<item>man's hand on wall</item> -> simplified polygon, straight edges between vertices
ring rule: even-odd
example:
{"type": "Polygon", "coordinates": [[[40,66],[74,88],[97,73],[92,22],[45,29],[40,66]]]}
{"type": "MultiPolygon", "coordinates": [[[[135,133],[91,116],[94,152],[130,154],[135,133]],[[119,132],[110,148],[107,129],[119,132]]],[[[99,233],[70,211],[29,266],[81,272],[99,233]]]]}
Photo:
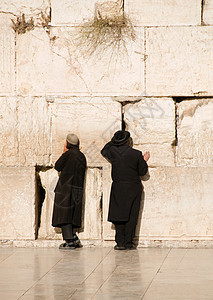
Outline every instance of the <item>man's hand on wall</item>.
{"type": "Polygon", "coordinates": [[[148,151],[146,152],[145,152],[143,156],[145,161],[147,162],[149,160],[150,156],[150,152],[148,151]]]}

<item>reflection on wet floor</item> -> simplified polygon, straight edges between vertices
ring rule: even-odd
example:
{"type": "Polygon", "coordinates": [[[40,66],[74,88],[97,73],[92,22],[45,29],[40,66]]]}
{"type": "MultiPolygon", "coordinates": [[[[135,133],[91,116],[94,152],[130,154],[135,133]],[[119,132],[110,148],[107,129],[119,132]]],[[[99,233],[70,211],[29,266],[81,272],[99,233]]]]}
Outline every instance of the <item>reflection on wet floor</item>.
{"type": "Polygon", "coordinates": [[[71,299],[86,300],[93,299],[97,300],[112,299],[118,299],[171,300],[176,299],[191,300],[213,299],[213,254],[213,250],[209,249],[173,249],[141,248],[131,251],[116,251],[112,248],[85,248],[73,250],[60,250],[53,248],[0,248],[0,300],[21,299],[39,299],[51,299],[58,300],[71,299]]]}

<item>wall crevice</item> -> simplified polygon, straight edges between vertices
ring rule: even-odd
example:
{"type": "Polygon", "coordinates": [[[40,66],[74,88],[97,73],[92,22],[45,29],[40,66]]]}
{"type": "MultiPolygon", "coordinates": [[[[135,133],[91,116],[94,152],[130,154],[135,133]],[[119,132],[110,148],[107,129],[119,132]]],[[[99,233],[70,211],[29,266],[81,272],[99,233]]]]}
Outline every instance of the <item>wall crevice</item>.
{"type": "Polygon", "coordinates": [[[201,0],[201,25],[204,26],[206,25],[204,21],[204,12],[205,0],[201,0]]]}
{"type": "Polygon", "coordinates": [[[174,97],[173,99],[175,107],[175,138],[172,144],[172,145],[174,152],[174,158],[175,164],[177,163],[178,153],[178,127],[177,129],[178,125],[179,118],[177,101],[174,97]]]}
{"type": "Polygon", "coordinates": [[[47,171],[53,167],[36,166],[35,169],[35,174],[36,178],[35,183],[36,183],[35,190],[35,239],[37,239],[41,222],[41,218],[42,208],[45,198],[46,194],[46,192],[42,185],[41,180],[39,173],[42,171],[43,172],[47,171]]]}

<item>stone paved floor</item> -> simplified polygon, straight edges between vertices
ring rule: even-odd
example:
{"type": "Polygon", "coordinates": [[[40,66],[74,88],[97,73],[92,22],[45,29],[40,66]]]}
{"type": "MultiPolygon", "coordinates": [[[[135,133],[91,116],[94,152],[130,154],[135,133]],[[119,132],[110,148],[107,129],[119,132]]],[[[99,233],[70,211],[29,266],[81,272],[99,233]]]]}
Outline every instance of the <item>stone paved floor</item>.
{"type": "Polygon", "coordinates": [[[111,248],[84,248],[76,250],[60,250],[53,248],[0,248],[0,300],[18,299],[29,300],[52,299],[57,300],[72,299],[81,300],[85,299],[106,300],[117,299],[170,300],[177,299],[192,300],[213,299],[213,249],[171,249],[141,248],[131,251],[116,251],[111,248]]]}

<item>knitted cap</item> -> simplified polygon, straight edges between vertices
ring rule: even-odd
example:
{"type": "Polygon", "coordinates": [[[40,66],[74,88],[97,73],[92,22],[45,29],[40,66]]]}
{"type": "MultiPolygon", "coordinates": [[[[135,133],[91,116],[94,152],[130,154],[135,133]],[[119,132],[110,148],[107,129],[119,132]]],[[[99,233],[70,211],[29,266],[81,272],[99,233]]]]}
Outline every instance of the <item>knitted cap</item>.
{"type": "Polygon", "coordinates": [[[79,144],[79,140],[77,136],[78,135],[72,134],[68,134],[66,138],[67,142],[73,145],[78,145],[79,144]]]}

